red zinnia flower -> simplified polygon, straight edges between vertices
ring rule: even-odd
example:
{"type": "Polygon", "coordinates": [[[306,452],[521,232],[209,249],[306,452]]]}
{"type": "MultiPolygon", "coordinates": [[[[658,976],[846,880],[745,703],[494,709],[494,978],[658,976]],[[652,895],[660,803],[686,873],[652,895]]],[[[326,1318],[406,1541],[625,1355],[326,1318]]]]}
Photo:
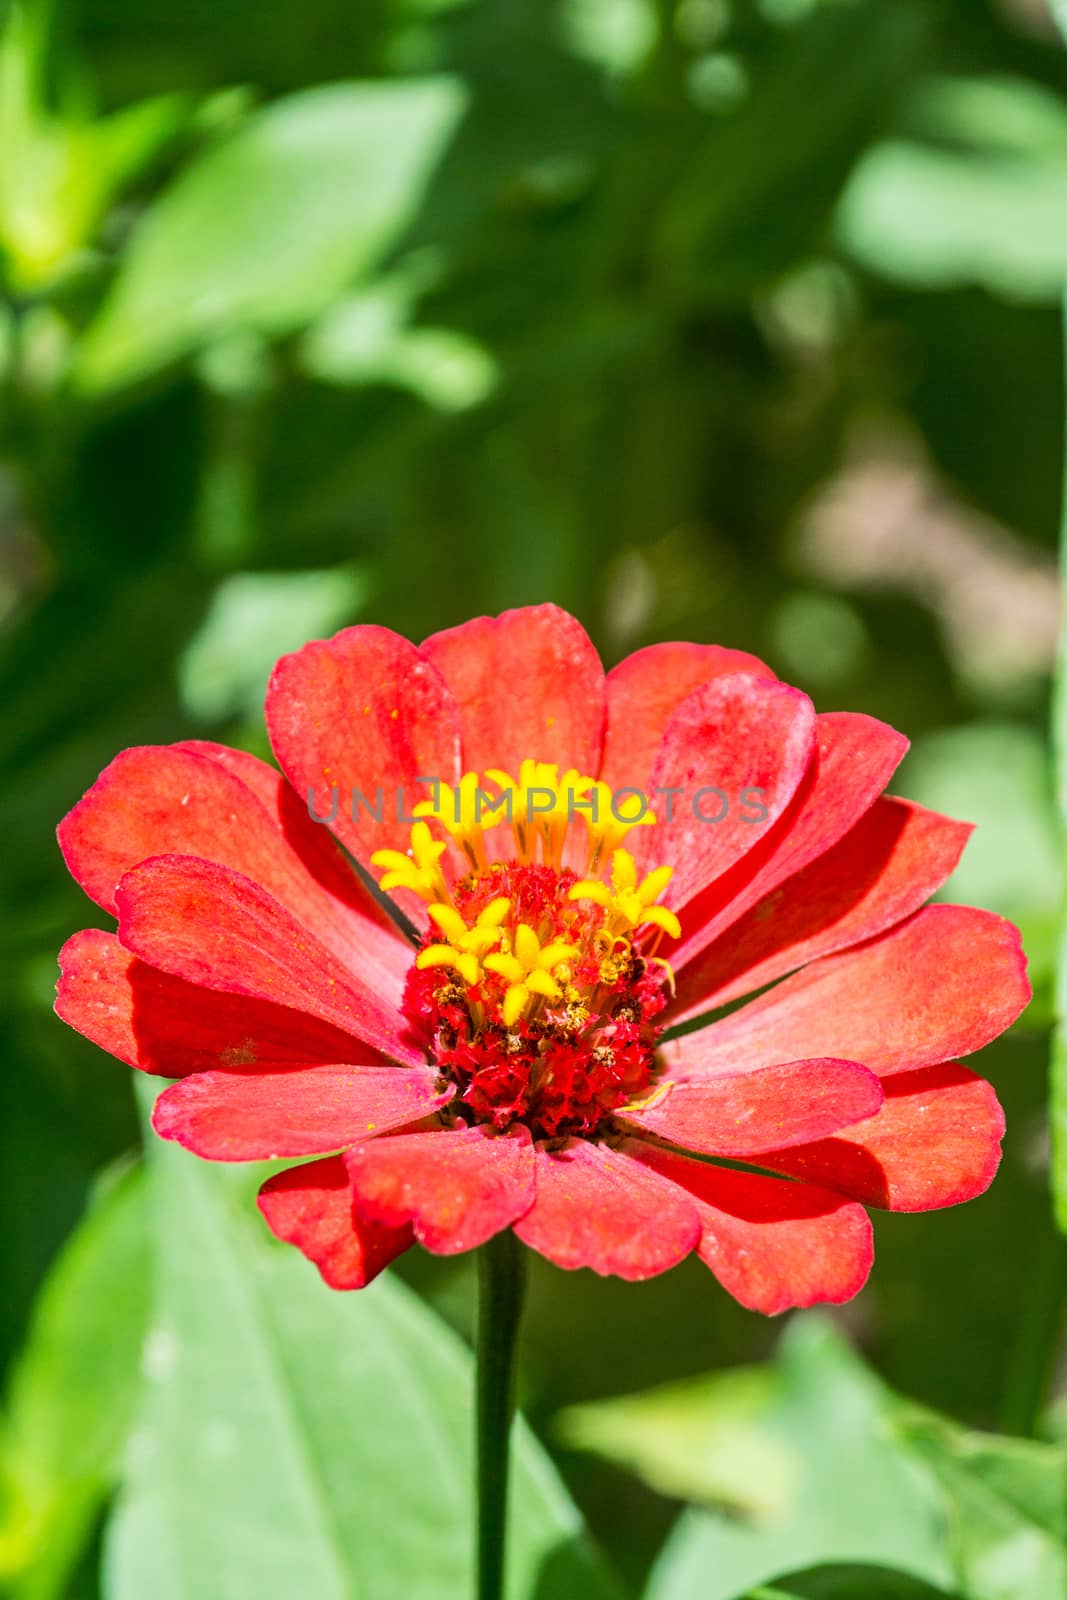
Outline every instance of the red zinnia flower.
{"type": "Polygon", "coordinates": [[[765,1312],[851,1297],[865,1281],[873,1255],[866,1205],[911,1211],[946,1206],[982,1193],[996,1170],[1004,1120],[991,1086],[956,1060],[987,1044],[1019,1015],[1029,994],[1016,930],[988,911],[924,902],[953,871],[969,828],[882,792],[906,748],[902,735],[865,715],[815,713],[809,699],[744,652],[679,642],[640,650],[606,676],[580,624],[550,604],[474,620],[415,646],[382,627],[358,626],[281,659],[268,689],[267,724],[284,777],[253,757],[205,742],[126,750],[60,825],[68,867],[119,929],[77,933],[62,951],[58,1014],[129,1065],[176,1079],[155,1107],[156,1130],[210,1160],[319,1157],[269,1179],[259,1200],[269,1227],[304,1250],[334,1287],[362,1287],[415,1238],[438,1254],[471,1249],[507,1227],[558,1265],[645,1279],[696,1251],[738,1301],[765,1312]],[[336,840],[390,893],[417,931],[417,950],[356,874],[336,840]],[[758,989],[759,996],[711,1021],[705,1018],[758,989]],[[630,827],[641,797],[656,815],[630,827]]]}

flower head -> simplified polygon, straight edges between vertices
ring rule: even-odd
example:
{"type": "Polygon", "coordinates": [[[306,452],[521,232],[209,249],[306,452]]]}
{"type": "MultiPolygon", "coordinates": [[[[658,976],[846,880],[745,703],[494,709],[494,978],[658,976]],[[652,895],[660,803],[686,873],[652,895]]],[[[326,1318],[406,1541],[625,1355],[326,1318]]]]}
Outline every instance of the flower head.
{"type": "Polygon", "coordinates": [[[765,1312],[852,1296],[873,1259],[867,1205],[920,1211],[972,1198],[993,1179],[1004,1120],[990,1085],[958,1062],[1009,1026],[1029,997],[1016,930],[987,911],[925,902],[954,869],[969,828],[883,792],[906,746],[894,729],[860,714],[821,714],[750,655],[713,646],[665,644],[637,652],[606,676],[578,622],[549,604],[474,621],[415,645],[380,627],[355,627],[280,660],[268,689],[267,720],[281,774],[250,756],[202,741],[125,751],[59,827],[68,866],[118,928],[77,934],[64,947],[57,1010],[70,1024],[134,1067],[178,1080],[157,1100],[156,1130],[208,1159],[316,1158],[269,1179],[259,1201],[269,1227],[301,1248],[335,1287],[362,1287],[414,1240],[445,1255],[474,1247],[506,1227],[559,1265],[644,1279],[696,1251],[735,1298],[765,1312]]]}

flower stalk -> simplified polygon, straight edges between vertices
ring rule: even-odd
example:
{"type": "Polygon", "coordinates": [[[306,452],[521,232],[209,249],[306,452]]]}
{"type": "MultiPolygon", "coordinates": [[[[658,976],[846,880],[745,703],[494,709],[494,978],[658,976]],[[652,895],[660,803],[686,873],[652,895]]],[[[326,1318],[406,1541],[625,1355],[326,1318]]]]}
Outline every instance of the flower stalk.
{"type": "Polygon", "coordinates": [[[476,1600],[501,1600],[504,1592],[511,1425],[514,1411],[515,1351],[525,1285],[525,1254],[512,1229],[504,1229],[478,1250],[478,1295],[476,1349],[477,1392],[476,1437],[477,1511],[476,1600]]]}

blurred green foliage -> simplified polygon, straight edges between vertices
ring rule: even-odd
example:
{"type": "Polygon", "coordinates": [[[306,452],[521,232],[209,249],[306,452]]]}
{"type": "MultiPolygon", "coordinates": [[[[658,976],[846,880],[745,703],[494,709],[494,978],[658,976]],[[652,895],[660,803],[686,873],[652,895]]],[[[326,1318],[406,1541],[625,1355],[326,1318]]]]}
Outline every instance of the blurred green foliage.
{"type": "MultiPolygon", "coordinates": [[[[1049,1428],[1067,1270],[1048,1217],[1044,1033],[1059,896],[1044,729],[1054,642],[1062,397],[1058,299],[1066,255],[1067,121],[1060,49],[1040,0],[365,0],[196,0],[161,11],[134,0],[10,0],[0,11],[0,750],[6,848],[0,861],[4,1073],[0,1090],[0,1360],[8,1374],[0,1483],[0,1580],[18,1600],[99,1596],[99,1522],[127,1436],[148,1285],[136,1266],[141,1179],[129,1173],[99,1198],[31,1307],[99,1172],[139,1142],[128,1076],[50,1015],[56,949],[74,928],[97,919],[60,864],[53,825],[120,747],[206,735],[265,751],[257,701],[272,658],[306,638],[366,618],[418,636],[478,612],[550,597],[580,614],[608,661],[659,637],[713,639],[759,652],[818,701],[886,717],[916,741],[897,789],[981,824],[951,892],[1014,916],[1024,926],[1039,997],[1023,1025],[984,1058],[1009,1112],[1005,1162],[992,1193],[958,1212],[881,1220],[875,1277],[843,1318],[880,1380],[818,1329],[783,1347],[778,1367],[698,1390],[716,1398],[597,1455],[565,1447],[547,1425],[558,1410],[769,1358],[777,1331],[728,1302],[696,1262],[643,1287],[535,1271],[523,1379],[527,1408],[631,1592],[641,1589],[681,1501],[774,1492],[776,1470],[738,1400],[821,1348],[827,1399],[794,1434],[794,1456],[855,1479],[859,1501],[905,1459],[918,1510],[899,1536],[888,1514],[861,1548],[827,1515],[825,1544],[777,1545],[759,1569],[760,1594],[828,1596],[1033,1595],[1063,1542],[1031,1481],[1055,1476],[1033,1438],[1049,1428]],[[883,1452],[859,1434],[843,1466],[825,1410],[880,1403],[886,1384],[947,1415],[883,1452]],[[702,1461],[698,1421],[726,1460],[702,1461]],[[996,1447],[975,1426],[1031,1438],[996,1447]]],[[[704,1595],[704,1562],[765,1535],[705,1509],[686,1512],[655,1568],[652,1593],[704,1595]]],[[[398,1292],[330,1311],[302,1263],[263,1256],[248,1218],[249,1272],[284,1276],[293,1313],[390,1328],[430,1317],[398,1292]]],[[[165,1506],[149,1472],[140,1501],[128,1487],[107,1540],[110,1579],[138,1598],[159,1585],[139,1568],[165,1506]]],[[[467,1266],[412,1258],[402,1270],[441,1315],[466,1330],[471,1288],[467,1266]]],[[[224,1243],[240,1253],[227,1190],[181,1170],[224,1243]]],[[[576,1517],[553,1485],[529,1549],[546,1549],[576,1517]]],[[[192,1424],[182,1401],[135,1432],[192,1424]]],[[[225,1384],[221,1344],[197,1382],[225,1384]]],[[[546,1595],[567,1595],[563,1568],[538,1579],[546,1595]]]]}

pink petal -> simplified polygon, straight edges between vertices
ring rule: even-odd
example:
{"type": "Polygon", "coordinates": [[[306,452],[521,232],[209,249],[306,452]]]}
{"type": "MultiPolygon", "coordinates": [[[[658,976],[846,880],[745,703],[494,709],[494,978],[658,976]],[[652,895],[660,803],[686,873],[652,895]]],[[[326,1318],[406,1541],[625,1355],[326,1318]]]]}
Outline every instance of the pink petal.
{"type": "Polygon", "coordinates": [[[599,767],[604,720],[604,673],[596,651],[578,620],[551,603],[477,618],[429,637],[420,651],[436,667],[459,705],[462,721],[463,770],[502,768],[518,777],[521,761],[530,758],[595,775],[599,767]]]}
{"type": "Polygon", "coordinates": [[[733,674],[701,685],[682,702],[670,721],[652,772],[650,804],[658,819],[654,827],[637,827],[626,842],[643,864],[672,863],[676,872],[664,899],[681,908],[758,846],[790,803],[810,765],[815,745],[815,715],[809,699],[798,690],[745,674],[733,674]],[[680,790],[673,798],[673,820],[668,820],[671,798],[654,792],[658,788],[680,790]],[[767,811],[765,820],[750,820],[758,803],[767,811]],[[760,791],[754,801],[745,791],[760,791]],[[701,820],[722,814],[722,821],[701,820]]]}
{"type": "Polygon", "coordinates": [[[156,1132],[204,1158],[222,1161],[264,1160],[322,1154],[433,1114],[452,1097],[436,1091],[433,1070],[351,1065],[309,1066],[278,1072],[212,1071],[194,1074],[163,1092],[156,1102],[152,1119],[156,1132]]]}
{"type": "Polygon", "coordinates": [[[563,1148],[550,1150],[542,1146],[536,1149],[536,1201],[514,1228],[519,1238],[560,1267],[570,1270],[586,1266],[598,1273],[635,1281],[653,1277],[673,1267],[695,1247],[701,1229],[694,1205],[680,1191],[611,1148],[572,1138],[563,1148]]]}
{"type": "MultiPolygon", "coordinates": [[[[412,806],[432,796],[432,788],[417,777],[455,784],[459,774],[459,710],[438,671],[410,642],[387,629],[368,625],[346,629],[330,640],[311,643],[277,662],[267,692],[266,719],[276,757],[303,802],[311,798],[317,816],[330,816],[337,795],[337,817],[330,825],[334,834],[368,871],[371,854],[383,848],[407,851],[410,841],[412,806]],[[353,789],[366,797],[353,815],[353,789]],[[381,789],[381,820],[367,808],[376,806],[381,789]]],[[[408,912],[425,922],[425,906],[411,894],[402,891],[397,897],[408,912]]]]}
{"type": "Polygon", "coordinates": [[[252,757],[218,756],[223,746],[140,746],[120,753],[59,826],[59,841],[71,873],[105,910],[116,913],[115,888],[124,873],[145,859],[166,854],[193,855],[239,872],[257,881],[342,960],[363,966],[368,979],[399,1007],[411,949],[369,896],[325,828],[313,822],[283,778],[252,757]]]}
{"type": "Polygon", "coordinates": [[[629,655],[609,672],[606,680],[607,712],[603,755],[599,776],[614,790],[630,786],[647,790],[652,768],[670,718],[684,699],[697,687],[715,678],[739,672],[774,680],[775,674],[757,658],[745,651],[695,643],[671,642],[648,646],[629,655]]]}
{"type": "Polygon", "coordinates": [[[534,1198],[534,1162],[528,1130],[518,1125],[504,1135],[493,1135],[481,1126],[396,1135],[358,1145],[344,1156],[360,1219],[394,1225],[412,1222],[417,1240],[435,1254],[453,1254],[474,1249],[511,1224],[528,1209],[534,1198]]]}
{"type": "Polygon", "coordinates": [[[200,987],[146,965],[122,947],[115,934],[87,929],[72,936],[60,953],[61,977],[57,987],[56,1013],[71,1027],[130,1066],[171,1078],[213,1068],[302,1065],[309,1062],[335,1062],[363,1052],[369,1062],[383,1059],[350,1034],[288,1007],[200,987]]]}
{"type": "Polygon", "coordinates": [[[627,1124],[690,1150],[727,1157],[742,1157],[773,1145],[779,1148],[812,1142],[871,1116],[882,1105],[883,1093],[879,1079],[865,1067],[847,1060],[800,1060],[768,1067],[737,1077],[725,1077],[672,1085],[664,1097],[645,1110],[620,1110],[617,1117],[627,1124]]]}
{"type": "Polygon", "coordinates": [[[880,1075],[923,1067],[980,1049],[1011,1024],[1028,1003],[1030,992],[1017,929],[1003,919],[980,909],[936,904],[865,945],[817,961],[723,1019],[664,1046],[667,1075],[674,1079],[750,1072],[763,1065],[817,1055],[859,1061],[880,1075]]]}
{"type": "Polygon", "coordinates": [[[869,1204],[897,1211],[922,1211],[953,1205],[974,1198],[988,1188],[998,1168],[1005,1119],[991,1084],[956,1063],[946,1063],[885,1079],[886,1098],[882,1109],[869,1120],[837,1136],[786,1151],[774,1150],[756,1157],[760,1164],[805,1179],[812,1179],[869,1204]]]}
{"type": "Polygon", "coordinates": [[[732,1171],[633,1141],[626,1145],[627,1153],[679,1187],[691,1198],[702,1224],[698,1254],[726,1290],[745,1307],[769,1315],[821,1303],[840,1304],[852,1298],[864,1286],[874,1260],[871,1224],[862,1206],[811,1184],[784,1183],[758,1173],[732,1171]]]}
{"type": "Polygon", "coordinates": [[[243,875],[192,857],[164,856],[143,863],[123,876],[117,896],[121,944],[151,966],[204,987],[294,1007],[346,1031],[406,1065],[423,1065],[426,1051],[404,1033],[403,1017],[339,962],[268,893],[243,875]]]}
{"type": "Polygon", "coordinates": [[[668,1023],[678,1024],[753,991],[815,959],[869,939],[900,922],[924,904],[953,871],[972,828],[900,799],[882,796],[836,846],[769,893],[677,974],[677,992],[666,1013],[668,1023]]]}
{"type": "Polygon", "coordinates": [[[283,1171],[267,1181],[259,1192],[258,1205],[270,1229],[279,1239],[294,1244],[317,1266],[326,1284],[335,1289],[358,1289],[366,1286],[414,1241],[410,1226],[394,1228],[365,1222],[355,1215],[349,1178],[342,1159],[335,1156],[283,1171]]]}
{"type": "Polygon", "coordinates": [[[888,725],[858,713],[829,713],[816,718],[816,753],[780,824],[770,833],[760,827],[761,844],[737,862],[731,873],[719,879],[686,909],[682,938],[670,957],[677,972],[726,928],[733,926],[742,913],[836,844],[875,803],[908,748],[906,738],[888,725]]]}

